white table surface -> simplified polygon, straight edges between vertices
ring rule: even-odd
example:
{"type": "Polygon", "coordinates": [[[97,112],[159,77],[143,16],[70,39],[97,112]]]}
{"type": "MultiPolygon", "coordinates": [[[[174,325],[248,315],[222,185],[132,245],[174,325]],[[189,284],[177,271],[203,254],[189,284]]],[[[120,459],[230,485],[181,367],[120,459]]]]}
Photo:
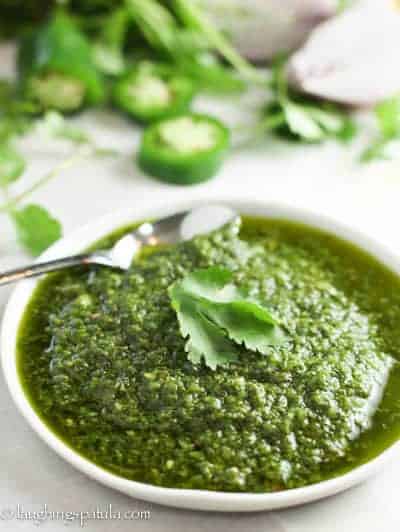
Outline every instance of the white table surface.
{"type": "MultiPolygon", "coordinates": [[[[118,147],[125,153],[121,158],[89,160],[68,171],[36,193],[31,199],[48,207],[63,222],[65,235],[97,216],[122,208],[151,202],[155,198],[169,203],[178,199],[226,194],[243,198],[257,198],[309,208],[325,213],[365,231],[400,251],[399,210],[400,186],[400,162],[380,163],[363,166],[356,162],[359,144],[348,150],[333,143],[311,147],[281,145],[267,140],[249,149],[233,154],[217,178],[200,186],[185,188],[163,185],[140,174],[133,163],[132,154],[137,145],[139,130],[118,116],[101,113],[85,113],[76,120],[93,133],[103,145],[118,147]]],[[[147,521],[113,520],[90,520],[84,529],[96,531],[124,530],[163,531],[330,532],[346,530],[368,532],[400,530],[400,513],[398,507],[398,480],[400,476],[400,461],[393,460],[381,473],[364,484],[332,498],[295,509],[239,515],[182,511],[141,502],[99,485],[68,465],[43,443],[29,427],[13,405],[4,381],[1,376],[0,391],[0,518],[0,531],[35,530],[37,526],[56,532],[69,528],[80,529],[79,521],[46,520],[37,525],[29,519],[16,519],[11,512],[35,512],[46,508],[54,512],[89,512],[112,504],[113,511],[151,510],[151,518],[147,521]]],[[[21,149],[32,162],[18,189],[44,173],[69,152],[70,145],[62,143],[47,143],[32,137],[20,143],[21,149]]],[[[4,215],[1,219],[0,246],[0,265],[2,269],[26,262],[28,258],[16,245],[12,226],[4,215]]],[[[198,109],[213,109],[228,121],[235,121],[239,113],[253,104],[252,99],[234,103],[233,107],[217,102],[197,102],[198,109]]],[[[0,50],[0,69],[6,73],[10,67],[10,48],[0,50]]],[[[4,306],[10,289],[5,288],[0,291],[0,309],[4,306]]]]}

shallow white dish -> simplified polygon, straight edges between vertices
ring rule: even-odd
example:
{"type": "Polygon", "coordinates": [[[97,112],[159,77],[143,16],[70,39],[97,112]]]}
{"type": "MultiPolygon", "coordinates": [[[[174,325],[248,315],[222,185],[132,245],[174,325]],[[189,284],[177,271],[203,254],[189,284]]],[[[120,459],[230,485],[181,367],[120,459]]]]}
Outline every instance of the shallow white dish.
{"type": "MultiPolygon", "coordinates": [[[[323,498],[335,494],[361,482],[374,473],[393,455],[399,443],[395,444],[373,460],[341,476],[305,487],[273,493],[260,494],[216,492],[201,490],[175,489],[159,487],[125,479],[100,468],[71,449],[46,426],[33,409],[25,394],[18,376],[16,365],[16,343],[19,324],[27,304],[38,281],[33,279],[19,283],[12,294],[5,311],[1,334],[1,350],[3,370],[10,392],[17,406],[32,427],[49,446],[75,467],[103,484],[140,499],[176,507],[204,510],[239,512],[273,509],[297,505],[323,498]]],[[[357,245],[377,258],[400,275],[400,259],[375,241],[345,226],[323,216],[285,206],[257,201],[247,202],[230,201],[225,198],[212,198],[212,202],[223,202],[232,206],[241,213],[276,218],[283,218],[305,223],[328,231],[357,245]]],[[[139,207],[126,211],[116,212],[91,223],[55,244],[42,255],[39,260],[52,259],[81,251],[90,244],[116,229],[132,222],[151,217],[157,218],[182,210],[205,201],[194,201],[166,206],[162,204],[154,204],[150,207],[139,207]]]]}

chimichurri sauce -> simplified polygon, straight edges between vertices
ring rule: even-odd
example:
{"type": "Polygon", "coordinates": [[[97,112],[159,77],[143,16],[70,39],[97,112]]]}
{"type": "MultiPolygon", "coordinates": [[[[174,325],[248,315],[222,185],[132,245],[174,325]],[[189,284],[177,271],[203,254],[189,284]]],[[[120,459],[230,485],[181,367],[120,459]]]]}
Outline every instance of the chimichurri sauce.
{"type": "MultiPolygon", "coordinates": [[[[126,478],[163,486],[231,491],[265,492],[302,486],[338,475],[373,457],[400,437],[400,279],[362,251],[328,234],[286,221],[245,218],[239,233],[235,225],[179,245],[142,255],[126,274],[108,269],[73,270],[51,275],[40,283],[27,309],[19,333],[19,372],[29,398],[42,419],[71,447],[100,466],[126,478]],[[276,316],[289,334],[289,343],[272,347],[266,356],[242,348],[238,361],[214,371],[202,364],[195,366],[188,360],[174,310],[170,306],[167,289],[170,284],[193,270],[219,264],[233,270],[235,282],[245,288],[276,316]]],[[[110,244],[112,237],[100,245],[110,244]]]]}

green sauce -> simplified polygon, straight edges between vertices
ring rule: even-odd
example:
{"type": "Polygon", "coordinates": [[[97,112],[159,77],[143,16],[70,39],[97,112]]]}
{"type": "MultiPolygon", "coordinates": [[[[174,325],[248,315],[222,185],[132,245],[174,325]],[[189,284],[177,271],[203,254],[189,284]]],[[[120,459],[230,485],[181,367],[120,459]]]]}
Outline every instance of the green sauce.
{"type": "MultiPolygon", "coordinates": [[[[235,225],[175,246],[142,255],[126,274],[107,269],[73,270],[48,276],[38,286],[27,309],[19,331],[19,371],[25,390],[39,415],[68,445],[100,466],[126,478],[163,486],[231,491],[265,492],[307,485],[343,473],[379,454],[400,437],[400,334],[400,279],[370,256],[331,235],[288,221],[245,218],[238,236],[235,225]],[[194,366],[187,358],[176,318],[166,291],[169,285],[189,272],[215,264],[233,270],[235,281],[273,313],[289,333],[290,342],[271,348],[267,356],[241,349],[238,361],[213,372],[204,365],[194,366]]],[[[115,235],[97,245],[110,245],[115,235]]]]}

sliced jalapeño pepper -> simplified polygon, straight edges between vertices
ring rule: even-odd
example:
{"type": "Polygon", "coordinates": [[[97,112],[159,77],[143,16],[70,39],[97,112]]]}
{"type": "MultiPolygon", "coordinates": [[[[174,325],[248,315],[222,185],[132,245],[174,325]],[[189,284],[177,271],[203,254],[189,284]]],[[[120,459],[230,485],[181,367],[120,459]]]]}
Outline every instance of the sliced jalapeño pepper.
{"type": "Polygon", "coordinates": [[[146,173],[163,181],[183,185],[195,184],[209,179],[215,175],[221,166],[229,148],[230,138],[228,129],[218,120],[207,115],[191,113],[172,118],[165,119],[150,126],[144,132],[138,156],[139,167],[146,173]]]}
{"type": "Polygon", "coordinates": [[[89,105],[101,103],[105,96],[104,82],[92,59],[92,51],[89,42],[68,16],[62,12],[57,12],[47,23],[27,34],[21,41],[18,54],[18,67],[21,91],[25,97],[38,103],[43,110],[54,109],[63,112],[70,112],[75,111],[87,104],[89,105]]]}
{"type": "Polygon", "coordinates": [[[157,64],[144,61],[128,72],[115,84],[113,92],[113,99],[116,106],[127,113],[139,122],[146,123],[157,121],[164,118],[175,116],[187,111],[194,96],[194,85],[192,80],[185,76],[172,70],[168,65],[157,64]]]}

